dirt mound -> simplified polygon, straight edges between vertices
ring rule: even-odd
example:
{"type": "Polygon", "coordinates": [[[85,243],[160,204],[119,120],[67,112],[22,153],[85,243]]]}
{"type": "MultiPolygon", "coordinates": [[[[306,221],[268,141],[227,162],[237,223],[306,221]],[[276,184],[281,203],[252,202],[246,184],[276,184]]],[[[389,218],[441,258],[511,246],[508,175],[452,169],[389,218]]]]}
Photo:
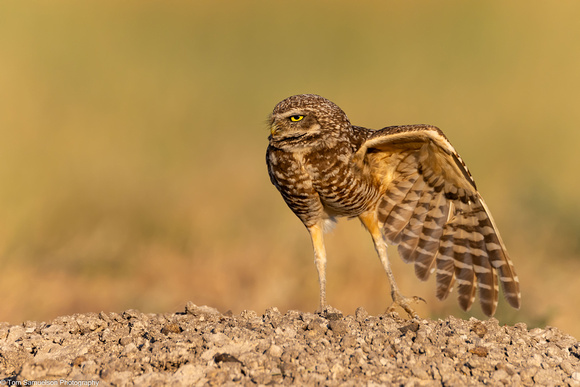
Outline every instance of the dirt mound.
{"type": "Polygon", "coordinates": [[[19,382],[67,385],[153,385],[173,384],[192,385],[218,385],[230,383],[257,384],[322,384],[327,385],[373,383],[411,385],[507,385],[580,385],[580,341],[552,327],[528,330],[525,325],[499,326],[497,320],[480,321],[473,318],[467,321],[451,317],[445,320],[405,320],[395,314],[371,316],[361,307],[352,315],[331,314],[323,318],[315,314],[293,311],[282,314],[275,308],[269,309],[261,316],[252,311],[245,311],[238,315],[220,313],[215,309],[189,303],[183,313],[156,315],[130,310],[120,313],[82,314],[60,317],[48,323],[28,322],[18,326],[0,325],[0,383],[14,385],[19,382]]]}

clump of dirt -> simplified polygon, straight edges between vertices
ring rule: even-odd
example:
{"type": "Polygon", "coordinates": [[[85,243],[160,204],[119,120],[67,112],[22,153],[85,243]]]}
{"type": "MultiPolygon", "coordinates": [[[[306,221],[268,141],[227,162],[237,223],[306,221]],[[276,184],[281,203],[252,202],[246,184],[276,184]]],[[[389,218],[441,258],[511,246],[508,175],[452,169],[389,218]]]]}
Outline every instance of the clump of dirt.
{"type": "Polygon", "coordinates": [[[473,318],[467,321],[452,317],[435,321],[423,319],[406,320],[395,314],[371,316],[361,307],[353,315],[343,316],[339,313],[324,316],[297,311],[281,314],[277,308],[269,308],[262,316],[250,310],[235,315],[204,306],[199,307],[190,302],[183,313],[156,315],[130,310],[120,313],[80,314],[57,318],[49,323],[28,322],[15,326],[0,323],[0,382],[11,384],[27,381],[57,381],[71,385],[116,385],[155,385],[290,384],[357,385],[363,383],[406,385],[580,385],[580,341],[552,327],[528,330],[525,324],[501,327],[495,319],[481,321],[473,318]]]}

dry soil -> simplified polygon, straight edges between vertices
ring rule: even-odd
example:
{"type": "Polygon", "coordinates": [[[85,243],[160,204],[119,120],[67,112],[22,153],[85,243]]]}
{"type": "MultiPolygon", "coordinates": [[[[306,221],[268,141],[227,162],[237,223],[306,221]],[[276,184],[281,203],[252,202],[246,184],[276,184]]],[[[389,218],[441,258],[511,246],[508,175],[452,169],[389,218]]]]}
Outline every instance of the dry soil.
{"type": "Polygon", "coordinates": [[[263,315],[248,310],[236,315],[205,306],[199,307],[190,302],[184,312],[169,314],[147,314],[134,310],[117,313],[81,314],[61,317],[49,322],[26,322],[20,325],[0,324],[0,385],[97,385],[101,386],[160,385],[277,385],[436,385],[454,386],[473,385],[580,385],[580,342],[554,327],[528,330],[525,325],[499,326],[496,319],[481,321],[473,318],[467,321],[451,317],[445,320],[405,319],[394,314],[371,316],[361,307],[354,315],[330,314],[325,316],[297,311],[282,314],[275,308],[267,309],[263,315]]]}

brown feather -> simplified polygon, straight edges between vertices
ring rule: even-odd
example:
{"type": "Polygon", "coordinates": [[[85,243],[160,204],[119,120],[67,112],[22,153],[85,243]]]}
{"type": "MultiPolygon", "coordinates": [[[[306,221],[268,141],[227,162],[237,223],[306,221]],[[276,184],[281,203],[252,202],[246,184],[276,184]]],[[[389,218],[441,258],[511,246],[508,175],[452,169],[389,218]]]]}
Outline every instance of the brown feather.
{"type": "Polygon", "coordinates": [[[478,288],[483,312],[491,316],[496,310],[498,294],[498,275],[508,302],[517,309],[520,304],[519,280],[498,231],[467,167],[445,136],[437,127],[426,125],[411,125],[387,127],[376,131],[352,125],[346,115],[337,105],[318,95],[304,94],[292,96],[280,102],[273,110],[269,120],[270,130],[269,144],[266,157],[270,179],[290,208],[309,230],[313,243],[319,277],[321,311],[326,307],[325,290],[326,279],[325,274],[326,255],[322,238],[322,226],[340,217],[358,217],[372,235],[375,247],[390,281],[392,297],[412,315],[412,310],[398,291],[388,260],[385,243],[398,244],[399,255],[406,262],[413,262],[417,277],[426,281],[434,268],[436,273],[437,297],[443,300],[457,281],[459,305],[465,310],[472,306],[478,288]]]}
{"type": "Polygon", "coordinates": [[[453,284],[457,282],[459,305],[466,310],[472,306],[477,288],[483,312],[491,316],[496,310],[498,294],[498,273],[508,302],[515,307],[519,307],[519,282],[501,239],[485,205],[475,187],[475,183],[465,165],[445,137],[430,126],[415,130],[407,127],[410,147],[405,148],[404,133],[400,127],[396,129],[396,139],[391,142],[387,134],[382,143],[376,133],[374,139],[367,141],[376,149],[389,153],[404,152],[409,153],[395,169],[378,210],[385,236],[389,243],[398,245],[399,256],[406,262],[414,262],[417,277],[423,280],[427,279],[434,265],[437,273],[437,297],[443,299],[447,297],[453,284]]]}

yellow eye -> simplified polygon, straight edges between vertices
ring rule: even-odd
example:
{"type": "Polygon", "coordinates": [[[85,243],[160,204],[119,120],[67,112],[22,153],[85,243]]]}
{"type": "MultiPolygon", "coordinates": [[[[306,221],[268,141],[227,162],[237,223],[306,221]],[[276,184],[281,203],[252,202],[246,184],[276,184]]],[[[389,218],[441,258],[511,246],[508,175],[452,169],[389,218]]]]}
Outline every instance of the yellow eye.
{"type": "Polygon", "coordinates": [[[294,116],[290,116],[290,120],[294,122],[302,121],[301,120],[305,117],[302,115],[292,115],[294,116]]]}

